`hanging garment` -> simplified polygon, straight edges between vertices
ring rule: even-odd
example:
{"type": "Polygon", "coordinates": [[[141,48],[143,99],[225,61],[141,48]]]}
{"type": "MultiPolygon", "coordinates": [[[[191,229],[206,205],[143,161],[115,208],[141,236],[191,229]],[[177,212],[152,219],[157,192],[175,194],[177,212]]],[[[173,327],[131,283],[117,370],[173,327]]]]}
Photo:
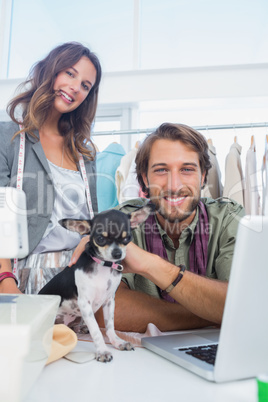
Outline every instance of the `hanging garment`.
{"type": "Polygon", "coordinates": [[[98,206],[99,212],[112,208],[118,205],[117,190],[115,179],[116,170],[120,164],[122,158],[125,154],[125,151],[121,144],[115,143],[111,143],[104,151],[97,154],[96,158],[97,180],[97,194],[98,206]]]}
{"type": "Polygon", "coordinates": [[[128,152],[124,157],[122,157],[120,165],[117,169],[115,179],[117,190],[117,197],[120,204],[125,201],[135,198],[139,197],[140,186],[139,185],[136,176],[136,167],[135,160],[138,149],[135,147],[128,152]]]}
{"type": "Polygon", "coordinates": [[[225,182],[223,192],[223,196],[233,199],[239,203],[244,207],[244,178],[242,168],[241,159],[241,155],[242,147],[235,141],[230,148],[230,150],[225,160],[225,182]]]}
{"type": "Polygon", "coordinates": [[[265,151],[263,159],[262,172],[262,186],[263,190],[262,195],[262,214],[266,216],[268,216],[268,135],[266,135],[265,144],[265,151]]]}
{"type": "Polygon", "coordinates": [[[256,157],[255,142],[253,141],[250,147],[247,152],[246,158],[245,171],[245,181],[244,198],[246,214],[251,215],[260,215],[260,198],[258,190],[257,169],[257,162],[256,157]]]}
{"type": "Polygon", "coordinates": [[[207,182],[205,186],[201,191],[201,197],[206,197],[216,199],[222,197],[223,191],[223,186],[221,180],[221,173],[216,154],[216,148],[210,143],[208,143],[208,148],[209,146],[208,152],[210,157],[210,161],[212,165],[211,169],[209,170],[207,178],[207,182]]]}
{"type": "Polygon", "coordinates": [[[125,182],[122,191],[121,197],[123,202],[134,198],[138,198],[140,195],[140,187],[137,179],[136,170],[136,166],[135,159],[133,159],[125,182]]]}

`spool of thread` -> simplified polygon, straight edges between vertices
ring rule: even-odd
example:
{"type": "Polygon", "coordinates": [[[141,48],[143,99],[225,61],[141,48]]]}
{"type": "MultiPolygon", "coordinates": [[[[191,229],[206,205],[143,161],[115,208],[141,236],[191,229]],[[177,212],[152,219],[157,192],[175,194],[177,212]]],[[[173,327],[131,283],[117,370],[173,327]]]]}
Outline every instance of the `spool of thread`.
{"type": "Polygon", "coordinates": [[[268,400],[268,375],[261,375],[257,377],[258,395],[258,402],[267,402],[268,400]]]}

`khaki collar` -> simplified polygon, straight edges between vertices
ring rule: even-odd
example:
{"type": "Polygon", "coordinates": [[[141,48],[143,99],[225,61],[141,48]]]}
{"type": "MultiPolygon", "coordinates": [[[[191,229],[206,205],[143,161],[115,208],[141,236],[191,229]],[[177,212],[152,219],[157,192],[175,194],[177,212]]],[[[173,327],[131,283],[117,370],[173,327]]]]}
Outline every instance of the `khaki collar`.
{"type": "MultiPolygon", "coordinates": [[[[199,210],[197,206],[196,214],[192,222],[183,230],[180,236],[180,239],[186,239],[189,235],[190,237],[190,243],[192,243],[194,236],[195,229],[199,218],[199,210]]],[[[172,240],[170,238],[167,234],[166,232],[161,226],[157,218],[156,213],[154,216],[159,232],[164,243],[171,244],[169,245],[173,244],[172,240]]]]}

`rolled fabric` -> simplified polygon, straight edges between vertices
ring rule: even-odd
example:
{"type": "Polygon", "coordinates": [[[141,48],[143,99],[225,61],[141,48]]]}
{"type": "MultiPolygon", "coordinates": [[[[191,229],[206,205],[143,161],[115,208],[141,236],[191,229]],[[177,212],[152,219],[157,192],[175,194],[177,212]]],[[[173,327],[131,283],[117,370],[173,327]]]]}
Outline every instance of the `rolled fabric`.
{"type": "Polygon", "coordinates": [[[77,344],[77,337],[76,333],[64,324],[55,324],[53,328],[53,333],[50,353],[46,365],[47,365],[63,357],[69,353],[77,344]]]}

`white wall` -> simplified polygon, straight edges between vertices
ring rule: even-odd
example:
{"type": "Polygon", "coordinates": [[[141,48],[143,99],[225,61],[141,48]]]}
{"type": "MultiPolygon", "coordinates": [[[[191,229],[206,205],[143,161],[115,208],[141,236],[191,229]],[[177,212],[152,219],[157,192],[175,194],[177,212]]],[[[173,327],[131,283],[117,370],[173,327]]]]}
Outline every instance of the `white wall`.
{"type": "MultiPolygon", "coordinates": [[[[103,80],[101,84],[99,102],[100,105],[111,105],[128,103],[136,103],[144,101],[149,101],[191,99],[238,98],[249,98],[264,97],[268,96],[268,64],[257,64],[255,65],[233,66],[172,69],[160,70],[148,70],[127,72],[109,73],[104,73],[103,80]]],[[[10,79],[8,80],[0,80],[0,110],[5,109],[8,100],[13,96],[17,87],[24,79],[10,79]]]]}
{"type": "Polygon", "coordinates": [[[254,65],[225,66],[194,68],[189,68],[158,70],[147,70],[130,72],[110,73],[106,73],[101,86],[100,99],[100,103],[129,102],[136,102],[152,100],[157,100],[211,98],[236,97],[245,97],[268,96],[268,64],[256,64],[254,65]]]}

